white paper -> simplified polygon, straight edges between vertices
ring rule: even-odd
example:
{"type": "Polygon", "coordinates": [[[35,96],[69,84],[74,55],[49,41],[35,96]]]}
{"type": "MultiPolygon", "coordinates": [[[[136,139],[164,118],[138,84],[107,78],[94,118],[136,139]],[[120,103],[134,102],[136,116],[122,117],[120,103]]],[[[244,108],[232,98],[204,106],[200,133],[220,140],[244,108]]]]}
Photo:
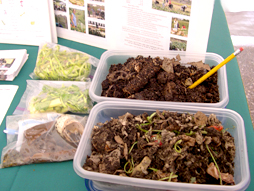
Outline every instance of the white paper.
{"type": "Polygon", "coordinates": [[[0,126],[7,112],[18,89],[18,86],[16,85],[0,85],[0,109],[1,107],[0,112],[0,126]]]}
{"type": "Polygon", "coordinates": [[[50,11],[50,8],[53,9],[53,7],[49,5],[54,2],[51,0],[44,0],[40,1],[30,0],[0,0],[0,43],[12,43],[16,44],[39,45],[42,41],[55,42],[56,40],[56,30],[55,25],[53,29],[51,23],[55,24],[54,18],[50,14],[54,15],[53,11],[50,11]]]}
{"type": "Polygon", "coordinates": [[[199,53],[206,53],[214,4],[214,0],[171,0],[173,7],[169,8],[169,0],[157,0],[158,4],[155,4],[155,0],[74,0],[64,0],[58,1],[54,0],[54,8],[55,12],[58,36],[64,38],[102,48],[109,49],[166,50],[176,50],[199,53]],[[74,28],[72,22],[73,9],[75,11],[76,25],[74,28]],[[183,10],[183,5],[186,8],[183,10]]]}

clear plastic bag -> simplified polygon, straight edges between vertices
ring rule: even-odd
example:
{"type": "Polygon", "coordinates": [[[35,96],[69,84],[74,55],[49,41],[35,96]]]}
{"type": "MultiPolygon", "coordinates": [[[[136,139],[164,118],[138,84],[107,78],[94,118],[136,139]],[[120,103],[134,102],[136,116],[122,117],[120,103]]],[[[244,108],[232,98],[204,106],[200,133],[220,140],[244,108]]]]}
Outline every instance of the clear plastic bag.
{"type": "Polygon", "coordinates": [[[87,77],[88,78],[92,79],[99,61],[100,60],[90,55],[80,51],[73,49],[60,45],[52,43],[42,43],[39,47],[37,59],[35,68],[33,72],[30,76],[32,79],[49,80],[72,81],[87,81],[87,77]]]}
{"type": "Polygon", "coordinates": [[[87,116],[83,117],[75,115],[52,113],[45,113],[41,114],[14,115],[6,117],[6,130],[4,130],[7,134],[7,146],[2,151],[0,168],[5,168],[13,166],[20,166],[34,163],[51,162],[59,162],[73,159],[87,120],[87,116]]]}
{"type": "Polygon", "coordinates": [[[21,114],[51,112],[64,113],[71,112],[69,113],[88,114],[93,106],[93,102],[89,96],[89,87],[91,82],[62,81],[33,80],[27,80],[27,86],[25,91],[21,99],[19,104],[15,110],[13,114],[21,114]]]}

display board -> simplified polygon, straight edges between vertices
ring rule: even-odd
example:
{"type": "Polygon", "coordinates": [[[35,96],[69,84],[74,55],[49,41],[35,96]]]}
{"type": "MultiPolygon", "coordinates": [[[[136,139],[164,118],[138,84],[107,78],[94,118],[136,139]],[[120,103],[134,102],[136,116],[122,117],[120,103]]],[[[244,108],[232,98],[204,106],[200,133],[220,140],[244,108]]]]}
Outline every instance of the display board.
{"type": "Polygon", "coordinates": [[[53,42],[57,43],[57,35],[56,30],[54,13],[53,4],[53,0],[33,1],[35,0],[0,0],[0,43],[22,44],[29,45],[39,45],[42,41],[53,42]]]}
{"type": "Polygon", "coordinates": [[[134,49],[157,50],[176,50],[202,53],[206,52],[214,4],[214,0],[149,0],[54,0],[54,6],[57,30],[58,36],[67,39],[107,49],[134,49]]]}

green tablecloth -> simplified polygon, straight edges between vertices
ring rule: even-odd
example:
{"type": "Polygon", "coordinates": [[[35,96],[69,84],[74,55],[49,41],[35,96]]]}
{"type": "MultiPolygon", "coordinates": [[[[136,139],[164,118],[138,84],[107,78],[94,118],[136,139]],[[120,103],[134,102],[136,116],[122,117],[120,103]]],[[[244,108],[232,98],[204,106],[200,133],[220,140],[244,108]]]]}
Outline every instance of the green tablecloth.
{"type": "MultiPolygon", "coordinates": [[[[0,169],[0,190],[79,190],[86,190],[85,187],[84,180],[77,175],[73,170],[72,161],[66,161],[68,162],[56,163],[35,164],[18,167],[13,167],[4,169],[0,169]]],[[[229,96],[229,103],[227,108],[234,110],[240,114],[243,118],[245,123],[250,169],[251,176],[253,176],[254,171],[254,167],[252,163],[254,156],[251,149],[254,144],[254,133],[243,85],[238,65],[237,60],[233,59],[230,63],[226,65],[227,69],[229,96]]],[[[225,16],[219,0],[215,0],[215,4],[210,33],[207,52],[213,52],[218,54],[225,58],[234,52],[225,16]]],[[[13,82],[0,81],[0,84],[11,84],[18,85],[19,88],[13,101],[6,115],[12,115],[22,96],[26,88],[26,79],[30,79],[29,75],[33,70],[36,62],[38,47],[36,46],[15,45],[9,44],[0,44],[0,50],[9,49],[27,49],[29,56],[29,58],[18,75],[13,82]]],[[[86,52],[100,59],[101,54],[106,50],[93,47],[75,42],[59,38],[59,44],[72,48],[86,52]]],[[[0,152],[6,145],[6,135],[2,132],[5,128],[5,124],[6,120],[4,119],[0,128],[0,152]]],[[[248,190],[254,190],[254,182],[251,182],[248,190]]]]}

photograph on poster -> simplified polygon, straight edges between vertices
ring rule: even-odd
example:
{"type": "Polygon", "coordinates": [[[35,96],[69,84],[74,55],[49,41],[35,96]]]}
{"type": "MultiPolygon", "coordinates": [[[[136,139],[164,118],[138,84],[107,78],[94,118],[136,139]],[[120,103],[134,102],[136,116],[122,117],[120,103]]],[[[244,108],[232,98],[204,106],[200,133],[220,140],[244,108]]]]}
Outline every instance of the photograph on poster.
{"type": "Polygon", "coordinates": [[[105,7],[100,5],[90,4],[87,5],[88,17],[102,20],[105,20],[105,7]]]}
{"type": "Polygon", "coordinates": [[[164,11],[179,14],[190,16],[191,10],[191,4],[192,0],[158,0],[153,0],[152,4],[152,8],[155,9],[162,11],[164,11]]]}
{"type": "Polygon", "coordinates": [[[185,40],[183,40],[171,37],[170,39],[170,43],[169,50],[184,51],[186,51],[187,41],[185,40]]]}
{"type": "Polygon", "coordinates": [[[188,37],[189,21],[190,20],[178,18],[173,17],[172,19],[171,26],[171,34],[177,35],[179,36],[188,37]]]}
{"type": "Polygon", "coordinates": [[[68,29],[67,18],[65,15],[59,14],[55,14],[55,18],[56,26],[59,27],[63,28],[68,29]]]}
{"type": "Polygon", "coordinates": [[[71,29],[72,30],[80,32],[86,33],[85,16],[85,11],[83,10],[81,10],[73,8],[69,8],[70,23],[71,29]]]}
{"type": "Polygon", "coordinates": [[[69,0],[69,2],[73,5],[84,6],[84,0],[69,0]]]}
{"type": "Polygon", "coordinates": [[[66,3],[60,0],[54,0],[53,2],[54,6],[54,10],[57,11],[61,11],[66,12],[66,3]]]}
{"type": "Polygon", "coordinates": [[[93,21],[90,21],[88,22],[89,34],[105,38],[105,24],[93,21]]]}

